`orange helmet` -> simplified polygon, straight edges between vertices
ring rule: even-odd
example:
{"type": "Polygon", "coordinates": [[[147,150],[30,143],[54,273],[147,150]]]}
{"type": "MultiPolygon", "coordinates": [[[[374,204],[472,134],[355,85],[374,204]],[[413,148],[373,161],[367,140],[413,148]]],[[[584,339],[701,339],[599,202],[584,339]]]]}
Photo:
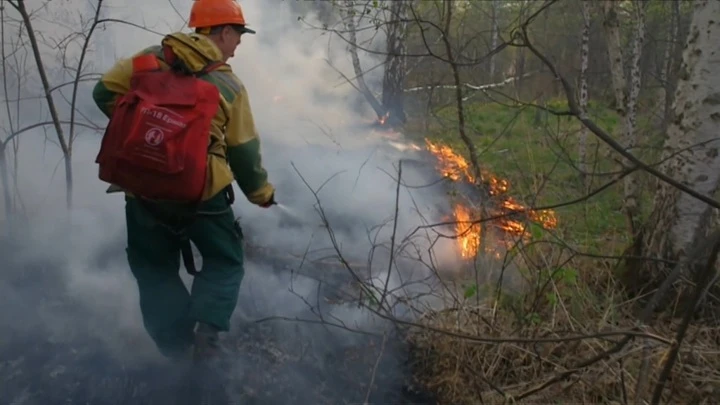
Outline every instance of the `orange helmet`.
{"type": "Polygon", "coordinates": [[[234,25],[238,25],[243,27],[242,32],[255,34],[255,31],[245,27],[246,24],[241,6],[236,0],[194,0],[191,10],[188,26],[191,28],[204,28],[227,24],[234,25]]]}

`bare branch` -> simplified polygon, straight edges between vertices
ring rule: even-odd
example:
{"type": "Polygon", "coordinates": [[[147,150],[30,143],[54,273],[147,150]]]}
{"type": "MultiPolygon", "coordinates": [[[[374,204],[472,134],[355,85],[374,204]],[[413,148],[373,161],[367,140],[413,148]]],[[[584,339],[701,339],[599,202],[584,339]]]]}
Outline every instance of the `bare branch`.
{"type": "Polygon", "coordinates": [[[561,81],[563,87],[567,98],[570,110],[589,130],[618,153],[636,166],[664,182],[715,208],[720,208],[720,203],[714,199],[699,193],[687,186],[659,171],[647,165],[627,150],[610,136],[606,131],[601,128],[592,120],[588,118],[583,118],[575,97],[575,91],[571,84],[561,75],[553,63],[538,50],[531,42],[527,34],[527,25],[522,26],[522,34],[523,46],[525,46],[549,68],[557,79],[561,81]]]}

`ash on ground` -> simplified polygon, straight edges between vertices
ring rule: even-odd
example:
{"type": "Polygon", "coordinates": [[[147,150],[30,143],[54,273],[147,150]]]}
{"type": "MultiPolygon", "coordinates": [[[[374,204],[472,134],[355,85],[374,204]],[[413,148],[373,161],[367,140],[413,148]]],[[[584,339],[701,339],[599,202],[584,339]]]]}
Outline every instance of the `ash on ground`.
{"type": "MultiPolygon", "coordinates": [[[[198,370],[191,371],[157,358],[146,360],[153,347],[146,342],[136,344],[126,340],[120,353],[108,349],[107,341],[116,333],[112,311],[103,320],[98,310],[76,298],[52,265],[35,263],[6,267],[0,281],[0,303],[5,309],[0,317],[4,331],[0,341],[0,381],[2,385],[0,404],[86,404],[99,405],[122,404],[287,404],[291,403],[330,404],[377,403],[430,404],[435,403],[429,396],[414,389],[411,367],[408,363],[409,350],[397,335],[380,336],[359,334],[320,322],[316,311],[332,312],[297,298],[292,317],[309,321],[266,319],[278,315],[271,310],[276,295],[253,289],[253,272],[266,271],[267,266],[258,266],[248,259],[247,291],[243,291],[231,332],[224,337],[232,352],[224,370],[216,377],[198,370]]],[[[266,290],[283,285],[287,291],[290,274],[275,267],[277,286],[263,284],[266,290]]],[[[322,297],[325,306],[332,306],[326,296],[322,297]]],[[[123,257],[116,253],[116,262],[123,257]]]]}
{"type": "MultiPolygon", "coordinates": [[[[43,259],[16,259],[18,251],[37,251],[0,245],[0,256],[4,263],[0,276],[0,328],[0,404],[26,405],[79,404],[105,405],[166,404],[363,404],[435,404],[431,396],[418,390],[413,382],[410,350],[391,324],[380,328],[354,325],[368,320],[354,300],[358,291],[346,269],[310,263],[299,245],[290,253],[290,243],[311,238],[314,246],[329,247],[327,230],[318,228],[313,197],[289,167],[276,169],[282,202],[297,214],[286,219],[278,210],[245,215],[239,210],[248,245],[283,248],[246,250],[246,274],[231,331],[224,339],[232,351],[226,369],[217,377],[163,362],[141,326],[136,285],[127,266],[124,249],[124,229],[114,228],[117,236],[103,234],[92,247],[73,246],[66,240],[67,250],[51,246],[61,253],[45,254],[43,259]],[[340,324],[377,333],[373,335],[354,333],[330,324],[340,324]],[[283,232],[261,232],[276,225],[283,232]]],[[[366,252],[370,247],[364,232],[370,220],[382,219],[393,204],[386,204],[395,192],[395,180],[359,176],[374,165],[386,166],[398,158],[394,149],[379,152],[371,148],[365,153],[355,153],[358,170],[348,182],[323,188],[338,187],[333,195],[349,197],[329,200],[325,209],[336,233],[344,233],[341,243],[355,252],[366,252]],[[370,189],[375,194],[374,205],[355,197],[358,193],[368,198],[370,189]]],[[[436,184],[412,190],[413,203],[402,211],[408,228],[415,228],[417,195],[425,195],[424,207],[430,212],[452,212],[444,194],[445,182],[437,182],[438,175],[428,155],[421,153],[401,152],[406,162],[403,179],[411,184],[436,184]]],[[[348,158],[308,147],[306,153],[316,153],[318,158],[305,161],[336,159],[349,166],[348,158]]],[[[279,149],[276,161],[291,161],[295,150],[279,149]]],[[[326,170],[312,164],[298,170],[303,173],[326,170]]],[[[356,257],[354,263],[360,267],[368,259],[356,257]]],[[[319,248],[314,251],[320,257],[329,253],[319,248]]]]}

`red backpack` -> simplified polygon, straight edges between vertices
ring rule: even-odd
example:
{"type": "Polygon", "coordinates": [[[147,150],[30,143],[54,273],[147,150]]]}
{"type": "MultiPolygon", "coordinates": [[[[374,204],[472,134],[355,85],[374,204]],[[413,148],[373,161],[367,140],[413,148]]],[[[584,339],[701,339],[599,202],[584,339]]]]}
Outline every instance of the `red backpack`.
{"type": "Polygon", "coordinates": [[[164,71],[153,53],[134,57],[129,91],[117,100],[103,138],[96,162],[99,166],[99,179],[118,186],[135,195],[149,199],[196,203],[200,202],[205,188],[208,150],[210,143],[210,126],[220,104],[220,95],[217,86],[197,78],[221,66],[222,62],[209,64],[199,72],[190,72],[184,63],[178,59],[169,47],[163,49],[165,62],[172,68],[164,71]]]}

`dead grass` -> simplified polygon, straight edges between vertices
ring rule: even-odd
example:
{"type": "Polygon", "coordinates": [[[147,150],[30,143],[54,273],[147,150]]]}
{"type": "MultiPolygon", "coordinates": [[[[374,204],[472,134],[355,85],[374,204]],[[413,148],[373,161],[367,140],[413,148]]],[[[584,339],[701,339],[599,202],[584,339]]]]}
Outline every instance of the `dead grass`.
{"type": "MultiPolygon", "coordinates": [[[[532,241],[509,250],[511,272],[520,278],[521,291],[511,288],[496,289],[497,269],[482,265],[464,276],[466,280],[452,280],[462,298],[447,304],[446,309],[424,313],[422,322],[428,329],[414,329],[408,338],[414,348],[416,373],[420,383],[435,392],[444,404],[567,403],[640,404],[649,403],[678,331],[680,320],[658,315],[650,321],[642,336],[636,336],[619,350],[594,362],[587,361],[614,347],[625,335],[611,333],[636,327],[640,302],[628,299],[618,278],[620,261],[612,257],[622,254],[629,242],[625,216],[621,213],[622,184],[618,183],[585,200],[586,190],[579,185],[578,173],[563,156],[575,156],[578,125],[575,121],[557,119],[539,129],[534,110],[522,111],[491,103],[479,103],[467,108],[469,127],[477,131],[474,141],[482,153],[483,166],[511,184],[510,194],[532,206],[550,206],[571,201],[580,201],[555,210],[560,223],[556,230],[534,230],[532,241]],[[468,336],[495,340],[481,342],[468,336]],[[546,179],[537,187],[536,177],[546,179]],[[463,335],[458,337],[437,330],[463,335]]],[[[688,330],[662,394],[661,403],[703,404],[720,402],[720,330],[693,320],[688,330]]],[[[464,152],[454,126],[448,123],[416,132],[464,152]]],[[[617,125],[617,118],[609,108],[597,105],[592,116],[597,124],[612,133],[617,125]]],[[[617,164],[602,152],[604,146],[591,139],[592,149],[598,148],[593,169],[600,173],[616,171],[617,164]]],[[[596,179],[590,190],[597,189],[610,179],[606,176],[596,179]]],[[[650,150],[641,157],[647,161],[654,161],[650,150]]]]}
{"type": "MultiPolygon", "coordinates": [[[[668,318],[656,319],[646,333],[654,339],[637,337],[618,352],[588,366],[579,368],[568,377],[543,387],[563,372],[574,369],[581,363],[608,350],[624,337],[620,334],[612,335],[612,331],[630,330],[634,325],[633,302],[623,302],[610,268],[595,268],[584,277],[572,283],[561,280],[551,281],[548,292],[543,291],[540,304],[533,290],[514,295],[486,296],[478,307],[476,298],[456,303],[452,309],[425,313],[421,323],[433,328],[483,338],[509,339],[513,341],[497,343],[483,343],[418,328],[407,336],[416,353],[416,375],[421,384],[431,390],[446,404],[565,403],[645,403],[636,399],[638,379],[645,374],[648,382],[641,390],[639,398],[649,401],[680,321],[668,318]],[[641,373],[643,359],[649,367],[647,373],[641,373]],[[588,338],[572,338],[584,335],[588,338]]],[[[691,324],[661,401],[667,403],[710,403],[720,395],[720,329],[691,324]]]]}

